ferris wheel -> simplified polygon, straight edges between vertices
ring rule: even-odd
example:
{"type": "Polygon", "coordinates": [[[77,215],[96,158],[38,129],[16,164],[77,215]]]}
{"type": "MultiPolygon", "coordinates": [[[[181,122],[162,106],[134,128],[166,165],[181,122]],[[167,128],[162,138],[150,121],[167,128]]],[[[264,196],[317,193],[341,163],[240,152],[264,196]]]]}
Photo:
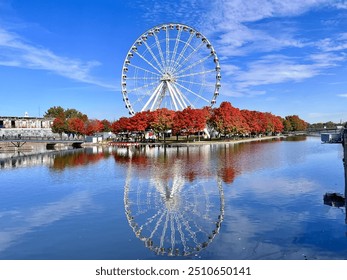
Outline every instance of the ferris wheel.
{"type": "Polygon", "coordinates": [[[195,182],[189,182],[183,178],[181,168],[179,162],[175,162],[172,167],[172,176],[167,177],[154,168],[147,178],[134,169],[130,160],[127,172],[124,193],[124,199],[125,213],[129,224],[137,238],[143,242],[146,247],[158,255],[169,256],[186,256],[198,253],[209,245],[219,233],[224,216],[224,194],[222,184],[220,180],[216,178],[211,178],[211,180],[195,182]]]}
{"type": "Polygon", "coordinates": [[[129,50],[125,58],[122,69],[121,85],[123,98],[126,107],[132,116],[137,112],[150,110],[151,111],[164,107],[175,111],[182,110],[187,107],[197,108],[214,105],[219,94],[221,76],[219,60],[215,50],[210,41],[202,34],[193,28],[186,25],[173,23],[159,25],[150,29],[141,35],[134,43],[129,50]]]}

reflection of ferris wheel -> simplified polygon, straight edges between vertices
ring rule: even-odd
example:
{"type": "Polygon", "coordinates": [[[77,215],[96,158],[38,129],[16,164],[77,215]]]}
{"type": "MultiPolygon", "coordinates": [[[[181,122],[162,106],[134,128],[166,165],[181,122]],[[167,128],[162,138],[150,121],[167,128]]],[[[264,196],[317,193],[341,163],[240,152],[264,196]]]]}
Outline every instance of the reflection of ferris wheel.
{"type": "MultiPolygon", "coordinates": [[[[159,175],[154,175],[147,179],[135,172],[131,171],[131,165],[129,166],[124,195],[125,211],[127,219],[137,238],[144,242],[145,246],[159,255],[178,256],[186,256],[200,251],[207,247],[219,232],[224,215],[224,195],[221,182],[212,183],[208,180],[204,182],[186,182],[179,171],[179,165],[174,164],[173,168],[174,170],[172,178],[163,178],[159,175]],[[132,185],[131,181],[137,182],[132,185]]],[[[156,170],[152,174],[158,174],[156,170]]]]}
{"type": "Polygon", "coordinates": [[[140,111],[154,110],[165,107],[174,110],[182,110],[187,107],[197,108],[214,104],[219,93],[221,75],[219,61],[215,50],[206,37],[194,29],[186,25],[170,23],[157,26],[147,31],[140,36],[130,48],[124,62],[122,70],[122,89],[123,99],[126,107],[132,115],[140,111]]]}

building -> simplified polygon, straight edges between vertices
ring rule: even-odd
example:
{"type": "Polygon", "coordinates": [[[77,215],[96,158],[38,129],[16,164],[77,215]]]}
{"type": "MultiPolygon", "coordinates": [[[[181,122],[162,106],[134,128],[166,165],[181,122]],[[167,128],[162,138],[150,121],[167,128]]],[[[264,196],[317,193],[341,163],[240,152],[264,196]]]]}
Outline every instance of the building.
{"type": "Polygon", "coordinates": [[[25,137],[58,137],[59,135],[52,132],[51,128],[53,124],[54,119],[43,118],[33,117],[29,117],[26,113],[24,117],[0,116],[0,137],[2,138],[25,137]]]}
{"type": "Polygon", "coordinates": [[[49,129],[52,127],[53,121],[55,119],[39,118],[26,116],[22,117],[10,117],[6,116],[2,117],[0,115],[0,129],[13,128],[11,129],[18,128],[23,128],[27,129],[34,128],[38,129],[39,128],[44,128],[49,129]]]}

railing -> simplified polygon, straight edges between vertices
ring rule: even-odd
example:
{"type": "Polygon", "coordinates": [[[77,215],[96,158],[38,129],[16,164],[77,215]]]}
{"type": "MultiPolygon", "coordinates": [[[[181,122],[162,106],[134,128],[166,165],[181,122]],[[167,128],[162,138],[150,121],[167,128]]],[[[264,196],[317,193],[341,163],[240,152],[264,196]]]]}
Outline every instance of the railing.
{"type": "Polygon", "coordinates": [[[53,136],[23,136],[19,135],[15,136],[4,136],[0,137],[0,143],[1,141],[5,142],[14,141],[38,142],[84,142],[84,140],[73,138],[71,137],[70,139],[69,137],[61,138],[53,136]]]}

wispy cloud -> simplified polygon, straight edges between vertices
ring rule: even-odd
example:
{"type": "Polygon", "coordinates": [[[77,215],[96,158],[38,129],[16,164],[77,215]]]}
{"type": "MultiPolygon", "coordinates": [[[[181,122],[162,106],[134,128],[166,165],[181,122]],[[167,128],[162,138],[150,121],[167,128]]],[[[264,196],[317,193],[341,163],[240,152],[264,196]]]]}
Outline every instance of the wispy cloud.
{"type": "Polygon", "coordinates": [[[347,98],[347,93],[343,94],[338,94],[337,96],[345,98],[347,98]]]}
{"type": "MultiPolygon", "coordinates": [[[[257,89],[258,86],[268,85],[289,82],[299,82],[323,74],[327,74],[326,69],[337,67],[346,60],[347,36],[344,32],[333,38],[316,39],[317,41],[306,37],[302,27],[298,25],[293,17],[299,16],[312,9],[328,7],[341,8],[336,1],[319,0],[303,1],[284,1],[280,0],[268,1],[259,0],[247,1],[237,1],[227,0],[225,1],[214,1],[204,25],[209,35],[214,36],[215,48],[221,57],[222,65],[227,71],[223,73],[225,83],[233,83],[232,88],[235,92],[233,96],[262,94],[266,91],[257,89]],[[275,19],[279,17],[288,19],[279,21],[275,19]],[[230,62],[237,59],[238,63],[230,62]],[[241,59],[247,56],[247,61],[241,59]]],[[[225,94],[224,87],[220,93],[225,94]]]]}
{"type": "Polygon", "coordinates": [[[100,63],[96,61],[83,62],[77,59],[60,56],[49,50],[43,47],[32,44],[27,42],[17,34],[0,27],[0,65],[5,66],[26,68],[30,69],[47,70],[64,77],[81,82],[95,85],[110,89],[117,89],[114,85],[102,82],[91,75],[91,72],[93,68],[100,65],[100,63]]]}
{"type": "Polygon", "coordinates": [[[268,55],[261,57],[254,61],[247,64],[243,70],[241,70],[234,65],[229,71],[230,66],[227,66],[226,76],[230,75],[230,81],[231,79],[234,83],[233,90],[239,93],[233,96],[265,94],[265,91],[254,90],[254,87],[289,82],[299,82],[309,78],[311,78],[323,73],[327,69],[334,67],[341,61],[345,60],[345,57],[333,54],[325,53],[311,54],[302,62],[300,58],[281,55],[268,55]]]}

